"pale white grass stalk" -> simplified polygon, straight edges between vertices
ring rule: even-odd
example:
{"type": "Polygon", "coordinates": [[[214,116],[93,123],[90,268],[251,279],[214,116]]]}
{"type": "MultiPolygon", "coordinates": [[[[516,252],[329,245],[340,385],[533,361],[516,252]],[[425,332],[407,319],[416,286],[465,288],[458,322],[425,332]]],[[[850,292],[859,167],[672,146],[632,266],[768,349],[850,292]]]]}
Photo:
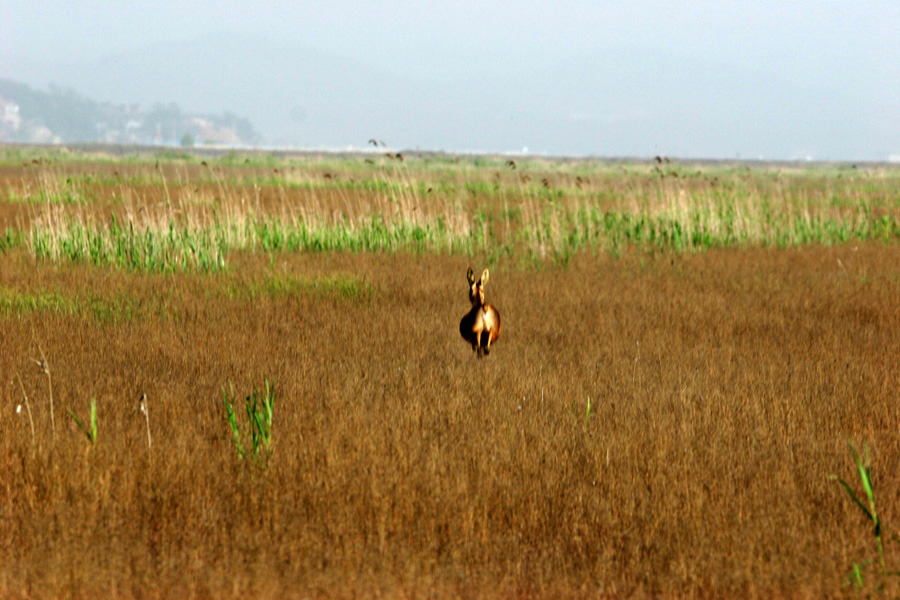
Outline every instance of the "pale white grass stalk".
{"type": "Polygon", "coordinates": [[[418,194],[416,184],[412,180],[408,167],[403,162],[400,166],[396,166],[395,170],[399,177],[401,183],[400,190],[400,215],[402,219],[417,226],[422,226],[424,219],[424,211],[421,210],[422,202],[418,194]]]}
{"type": "Polygon", "coordinates": [[[541,363],[539,371],[540,389],[540,399],[541,407],[545,406],[544,405],[544,396],[543,377],[542,373],[543,369],[543,363],[541,363]]]}
{"type": "Polygon", "coordinates": [[[748,240],[755,243],[766,238],[766,231],[768,227],[763,221],[762,208],[762,204],[758,202],[750,206],[746,203],[736,204],[735,209],[735,227],[738,233],[744,240],[748,240]]]}
{"type": "Polygon", "coordinates": [[[56,178],[50,175],[46,170],[42,170],[39,179],[41,190],[48,200],[53,197],[59,195],[59,184],[56,178]]]}
{"type": "Polygon", "coordinates": [[[325,188],[328,189],[332,199],[331,204],[335,206],[341,206],[344,214],[350,215],[353,208],[353,204],[346,188],[342,185],[338,185],[333,188],[325,188]]]}
{"type": "Polygon", "coordinates": [[[51,423],[51,428],[52,432],[55,432],[55,426],[54,405],[52,384],[52,380],[48,362],[40,344],[38,344],[38,348],[41,355],[41,360],[32,359],[38,366],[41,370],[42,374],[46,375],[48,380],[49,400],[51,423]]]}
{"type": "Polygon", "coordinates": [[[32,439],[32,443],[34,443],[35,437],[35,430],[32,413],[29,402],[28,397],[23,384],[21,378],[17,372],[16,376],[23,394],[24,402],[28,416],[30,425],[32,439]]]}
{"type": "Polygon", "coordinates": [[[167,183],[167,179],[161,169],[157,162],[157,170],[161,178],[163,184],[165,196],[165,205],[168,206],[171,204],[171,198],[169,192],[167,183]]]}
{"type": "MultiPolygon", "coordinates": [[[[224,179],[224,175],[217,172],[215,167],[207,165],[206,168],[212,176],[212,178],[219,190],[220,196],[224,202],[228,195],[226,191],[224,179]]],[[[241,193],[241,201],[243,201],[243,196],[241,193]]]]}
{"type": "Polygon", "coordinates": [[[139,405],[140,410],[145,417],[146,427],[148,446],[148,451],[152,450],[152,440],[150,427],[149,412],[147,397],[145,393],[140,396],[139,405]]]}

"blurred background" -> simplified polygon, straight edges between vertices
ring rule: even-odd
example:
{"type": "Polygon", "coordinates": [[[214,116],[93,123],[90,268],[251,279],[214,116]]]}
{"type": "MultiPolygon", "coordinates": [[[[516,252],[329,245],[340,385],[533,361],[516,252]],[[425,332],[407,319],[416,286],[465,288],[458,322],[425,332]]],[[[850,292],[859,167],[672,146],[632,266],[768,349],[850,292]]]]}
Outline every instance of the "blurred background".
{"type": "Polygon", "coordinates": [[[475,1],[248,2],[232,0],[208,3],[84,0],[76,3],[6,0],[0,6],[0,141],[43,143],[93,142],[344,150],[369,148],[566,155],[791,160],[900,161],[900,4],[875,1],[629,2],[564,1],[549,3],[524,0],[515,4],[475,1]]]}

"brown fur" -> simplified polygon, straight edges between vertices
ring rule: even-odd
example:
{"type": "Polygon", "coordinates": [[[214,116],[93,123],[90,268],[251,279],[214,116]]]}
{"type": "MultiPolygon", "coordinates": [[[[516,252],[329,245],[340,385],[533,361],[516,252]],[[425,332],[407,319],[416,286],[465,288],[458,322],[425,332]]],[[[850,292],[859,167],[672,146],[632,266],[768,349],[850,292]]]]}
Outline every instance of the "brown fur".
{"type": "Polygon", "coordinates": [[[460,332],[463,338],[471,344],[473,350],[479,358],[490,353],[491,344],[499,338],[501,327],[501,321],[499,312],[493,305],[485,304],[483,287],[489,277],[488,269],[484,270],[480,279],[476,282],[473,269],[469,267],[467,274],[467,279],[470,287],[469,296],[473,308],[460,320],[460,332]]]}

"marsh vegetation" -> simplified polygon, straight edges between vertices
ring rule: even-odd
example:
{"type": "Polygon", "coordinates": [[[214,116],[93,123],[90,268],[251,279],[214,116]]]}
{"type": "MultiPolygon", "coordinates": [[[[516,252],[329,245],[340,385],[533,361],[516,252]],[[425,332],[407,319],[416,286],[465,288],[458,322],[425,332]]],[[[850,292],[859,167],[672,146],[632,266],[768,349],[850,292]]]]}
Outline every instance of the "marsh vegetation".
{"type": "Polygon", "coordinates": [[[830,597],[860,593],[897,595],[895,546],[888,536],[900,508],[900,370],[900,168],[564,161],[478,157],[305,156],[149,154],[122,157],[6,148],[0,152],[0,475],[0,595],[7,597],[235,598],[374,597],[830,597]],[[459,316],[471,308],[462,276],[471,265],[490,267],[489,300],[503,310],[503,336],[486,360],[477,360],[458,332],[459,316]],[[873,551],[871,527],[832,475],[852,484],[858,467],[849,458],[847,440],[868,451],[865,475],[878,492],[878,553],[873,551]]]}

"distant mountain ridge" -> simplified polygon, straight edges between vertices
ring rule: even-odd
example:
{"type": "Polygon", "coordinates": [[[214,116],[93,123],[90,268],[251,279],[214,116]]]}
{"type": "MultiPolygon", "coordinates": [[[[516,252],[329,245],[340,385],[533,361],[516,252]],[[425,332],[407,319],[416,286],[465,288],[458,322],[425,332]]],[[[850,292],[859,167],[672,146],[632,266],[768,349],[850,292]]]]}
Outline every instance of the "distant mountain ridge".
{"type": "Polygon", "coordinates": [[[229,111],[248,116],[268,146],[339,149],[364,146],[369,138],[384,140],[393,148],[490,152],[527,151],[560,155],[637,156],[664,155],[689,158],[880,160],[900,153],[900,97],[873,96],[875,71],[845,69],[835,76],[794,79],[719,62],[719,57],[684,57],[648,47],[602,46],[587,54],[549,61],[536,56],[505,62],[503,56],[493,56],[474,73],[458,68],[448,75],[436,62],[433,72],[407,76],[400,61],[392,70],[314,48],[298,41],[222,33],[125,50],[91,59],[47,62],[0,56],[0,73],[26,82],[54,82],[90,96],[124,104],[177,105],[201,113],[229,111]]]}
{"type": "Polygon", "coordinates": [[[175,103],[157,104],[148,109],[136,103],[126,104],[96,101],[82,96],[73,90],[51,85],[48,91],[42,91],[9,79],[0,79],[0,142],[57,143],[97,142],[123,144],[208,145],[248,146],[259,143],[262,139],[247,119],[228,112],[218,115],[185,113],[175,103]]]}

